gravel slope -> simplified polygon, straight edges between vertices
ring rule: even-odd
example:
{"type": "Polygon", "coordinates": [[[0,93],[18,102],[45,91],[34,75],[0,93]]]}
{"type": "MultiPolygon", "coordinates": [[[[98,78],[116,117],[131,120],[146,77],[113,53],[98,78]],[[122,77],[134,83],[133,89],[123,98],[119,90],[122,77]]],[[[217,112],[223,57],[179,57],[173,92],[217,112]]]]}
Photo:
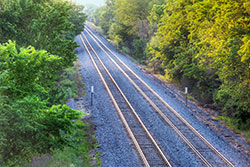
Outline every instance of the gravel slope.
{"type": "MultiPolygon", "coordinates": [[[[92,108],[92,116],[91,116],[97,127],[96,134],[97,140],[100,146],[99,150],[101,153],[102,166],[140,166],[140,161],[128,137],[104,88],[99,77],[90,60],[78,36],[76,40],[80,46],[77,50],[78,57],[82,65],[81,71],[86,89],[87,97],[90,97],[90,88],[92,85],[95,87],[94,104],[92,108]]],[[[169,157],[171,163],[175,166],[188,166],[193,167],[202,165],[196,156],[190,153],[190,149],[186,147],[185,143],[175,134],[175,132],[163,123],[149,105],[139,94],[136,90],[111,62],[92,40],[91,43],[92,44],[114,78],[143,121],[147,124],[147,127],[151,132],[164,151],[169,157]]],[[[250,162],[247,155],[234,149],[219,135],[209,127],[198,120],[188,108],[167,90],[159,81],[155,81],[152,77],[145,73],[134,63],[128,58],[116,51],[114,47],[103,38],[97,34],[96,34],[118,56],[138,75],[162,97],[178,112],[197,130],[224,155],[237,166],[247,167],[250,166],[250,162]]]]}

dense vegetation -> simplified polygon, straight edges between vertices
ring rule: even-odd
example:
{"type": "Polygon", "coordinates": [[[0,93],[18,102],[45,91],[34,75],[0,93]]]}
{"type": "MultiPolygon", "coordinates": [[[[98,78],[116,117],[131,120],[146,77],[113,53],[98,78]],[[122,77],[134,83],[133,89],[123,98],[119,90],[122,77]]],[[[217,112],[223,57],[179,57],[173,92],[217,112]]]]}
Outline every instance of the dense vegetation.
{"type": "Polygon", "coordinates": [[[231,0],[227,1],[223,0],[160,0],[107,0],[106,5],[96,10],[92,14],[89,19],[101,28],[103,33],[117,45],[119,49],[134,56],[137,59],[151,67],[162,74],[168,79],[182,86],[188,86],[191,90],[193,95],[205,104],[209,104],[221,111],[223,115],[230,116],[234,125],[242,129],[250,129],[250,2],[247,0],[231,0]]]}
{"type": "Polygon", "coordinates": [[[0,166],[11,166],[20,165],[30,160],[33,155],[47,153],[57,149],[62,149],[66,146],[71,146],[77,139],[73,137],[76,130],[81,126],[76,120],[83,115],[80,111],[73,110],[63,104],[68,97],[73,96],[75,92],[73,81],[66,78],[69,73],[68,68],[72,67],[76,57],[74,50],[78,45],[73,41],[74,37],[84,28],[85,14],[81,12],[83,8],[65,0],[0,0],[0,44],[0,75],[0,166]]]}

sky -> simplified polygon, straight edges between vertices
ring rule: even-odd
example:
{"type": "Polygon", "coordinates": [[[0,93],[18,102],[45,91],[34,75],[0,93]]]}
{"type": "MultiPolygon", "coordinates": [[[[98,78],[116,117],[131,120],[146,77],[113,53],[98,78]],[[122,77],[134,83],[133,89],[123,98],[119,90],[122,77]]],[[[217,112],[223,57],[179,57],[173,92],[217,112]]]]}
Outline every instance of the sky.
{"type": "Polygon", "coordinates": [[[92,4],[96,6],[100,6],[104,5],[105,1],[106,0],[74,0],[72,1],[83,5],[84,5],[84,6],[92,4]]]}

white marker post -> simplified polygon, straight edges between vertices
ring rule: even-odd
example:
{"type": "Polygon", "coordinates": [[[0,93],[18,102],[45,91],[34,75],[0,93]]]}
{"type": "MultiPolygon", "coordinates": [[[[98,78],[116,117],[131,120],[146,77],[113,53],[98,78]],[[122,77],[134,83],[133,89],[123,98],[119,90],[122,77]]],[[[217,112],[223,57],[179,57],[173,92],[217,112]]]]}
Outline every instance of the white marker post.
{"type": "Polygon", "coordinates": [[[188,87],[185,87],[186,100],[186,104],[187,106],[187,101],[188,91],[188,87]]]}
{"type": "Polygon", "coordinates": [[[91,106],[93,106],[93,98],[94,90],[94,86],[91,86],[91,106]]]}

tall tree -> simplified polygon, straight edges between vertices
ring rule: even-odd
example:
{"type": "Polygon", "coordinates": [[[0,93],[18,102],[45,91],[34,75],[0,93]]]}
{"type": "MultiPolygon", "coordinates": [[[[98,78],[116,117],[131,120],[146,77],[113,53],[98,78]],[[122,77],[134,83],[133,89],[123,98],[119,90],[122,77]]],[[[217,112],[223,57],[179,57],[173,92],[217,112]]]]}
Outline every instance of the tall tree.
{"type": "Polygon", "coordinates": [[[236,123],[239,127],[249,126],[250,110],[249,102],[250,96],[249,90],[250,86],[249,69],[249,28],[250,24],[249,15],[249,2],[245,0],[233,0],[229,1],[217,0],[189,1],[183,0],[173,1],[169,0],[164,7],[164,13],[158,24],[158,31],[147,46],[152,58],[152,62],[158,62],[164,70],[166,74],[170,79],[174,79],[178,81],[182,81],[186,84],[191,80],[190,86],[192,87],[211,102],[213,101],[220,106],[226,111],[235,117],[236,123]]]}

